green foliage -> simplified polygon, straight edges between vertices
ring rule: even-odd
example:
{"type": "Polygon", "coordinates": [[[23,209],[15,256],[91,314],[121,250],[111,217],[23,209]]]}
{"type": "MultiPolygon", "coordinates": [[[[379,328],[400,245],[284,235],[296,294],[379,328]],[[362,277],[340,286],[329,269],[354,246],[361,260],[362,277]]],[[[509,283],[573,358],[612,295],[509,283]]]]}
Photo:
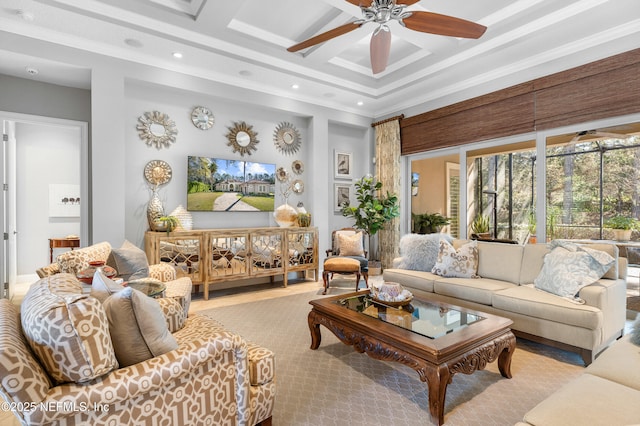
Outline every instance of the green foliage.
{"type": "Polygon", "coordinates": [[[528,225],[528,230],[531,236],[532,235],[536,235],[537,224],[536,219],[536,214],[534,210],[533,210],[529,212],[528,225]]]}
{"type": "Polygon", "coordinates": [[[421,214],[412,214],[414,227],[414,231],[417,233],[422,234],[434,233],[439,232],[442,227],[450,223],[450,219],[438,213],[425,213],[421,214]]]}
{"type": "Polygon", "coordinates": [[[180,222],[178,218],[174,216],[163,216],[158,219],[159,220],[165,224],[167,234],[168,234],[178,227],[180,224],[180,222]]]}
{"type": "Polygon", "coordinates": [[[490,230],[490,219],[488,215],[478,214],[475,218],[471,225],[472,232],[478,234],[488,233],[490,230]]]}
{"type": "Polygon", "coordinates": [[[604,224],[605,228],[625,230],[635,230],[640,229],[640,223],[637,219],[629,217],[623,216],[616,216],[607,220],[604,224]]]}
{"type": "Polygon", "coordinates": [[[188,192],[189,194],[201,192],[209,192],[210,190],[209,185],[206,184],[202,182],[194,181],[189,181],[188,184],[188,192]]]}
{"type": "Polygon", "coordinates": [[[355,219],[355,228],[361,230],[370,236],[374,235],[385,226],[386,223],[392,219],[399,216],[399,206],[398,197],[392,194],[387,191],[386,196],[380,196],[382,186],[382,182],[375,182],[373,177],[367,175],[355,183],[356,192],[357,206],[351,206],[347,203],[344,204],[341,211],[343,216],[355,219]]]}

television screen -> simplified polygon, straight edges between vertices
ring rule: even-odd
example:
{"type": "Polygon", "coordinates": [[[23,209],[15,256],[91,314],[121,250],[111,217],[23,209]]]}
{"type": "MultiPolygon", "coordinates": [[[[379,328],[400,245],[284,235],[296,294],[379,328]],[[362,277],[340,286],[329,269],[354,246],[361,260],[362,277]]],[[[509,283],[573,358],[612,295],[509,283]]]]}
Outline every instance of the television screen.
{"type": "Polygon", "coordinates": [[[276,164],[271,164],[237,160],[232,160],[195,156],[188,156],[187,197],[187,210],[193,211],[274,211],[275,177],[276,164]]]}

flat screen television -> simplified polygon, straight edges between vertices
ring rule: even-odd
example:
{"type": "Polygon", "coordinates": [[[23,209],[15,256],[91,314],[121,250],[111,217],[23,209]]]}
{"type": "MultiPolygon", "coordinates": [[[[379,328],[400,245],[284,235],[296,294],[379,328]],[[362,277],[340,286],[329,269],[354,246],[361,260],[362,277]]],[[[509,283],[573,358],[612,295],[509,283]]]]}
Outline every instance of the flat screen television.
{"type": "Polygon", "coordinates": [[[196,156],[188,156],[187,197],[187,211],[264,211],[274,211],[274,205],[276,166],[275,164],[253,162],[240,160],[233,160],[196,156]]]}

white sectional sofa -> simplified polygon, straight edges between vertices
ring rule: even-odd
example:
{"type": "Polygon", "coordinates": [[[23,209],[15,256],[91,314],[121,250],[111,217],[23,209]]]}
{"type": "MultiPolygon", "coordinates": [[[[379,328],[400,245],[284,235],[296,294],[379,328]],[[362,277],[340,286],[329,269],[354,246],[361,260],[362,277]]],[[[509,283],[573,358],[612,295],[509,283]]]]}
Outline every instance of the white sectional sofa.
{"type": "Polygon", "coordinates": [[[626,335],[603,352],[590,366],[585,369],[582,375],[566,384],[527,413],[517,426],[623,426],[640,424],[640,346],[633,344],[630,339],[630,335],[626,335]]]}
{"type": "MultiPolygon", "coordinates": [[[[534,244],[520,245],[489,242],[478,242],[478,278],[447,278],[424,271],[398,268],[384,269],[383,280],[400,283],[418,297],[446,302],[455,305],[510,318],[513,322],[512,329],[516,336],[579,353],[587,366],[591,363],[597,354],[622,335],[626,316],[626,258],[618,258],[618,248],[612,244],[590,244],[589,247],[608,252],[616,261],[600,280],[581,289],[578,296],[586,303],[578,304],[556,295],[534,288],[533,283],[542,269],[544,257],[550,250],[547,244],[534,244]]],[[[453,247],[459,247],[467,241],[454,240],[453,247]]],[[[402,264],[402,259],[396,259],[394,265],[402,264]]]]}

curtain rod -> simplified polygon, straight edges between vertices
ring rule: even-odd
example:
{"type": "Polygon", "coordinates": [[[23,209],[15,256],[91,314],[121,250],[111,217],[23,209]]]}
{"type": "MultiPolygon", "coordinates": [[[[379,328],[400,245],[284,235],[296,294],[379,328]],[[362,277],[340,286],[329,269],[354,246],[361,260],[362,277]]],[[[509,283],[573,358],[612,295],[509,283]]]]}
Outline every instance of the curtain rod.
{"type": "Polygon", "coordinates": [[[404,118],[404,114],[403,114],[383,120],[376,122],[372,123],[371,126],[374,127],[392,121],[396,120],[400,120],[404,118]]]}

